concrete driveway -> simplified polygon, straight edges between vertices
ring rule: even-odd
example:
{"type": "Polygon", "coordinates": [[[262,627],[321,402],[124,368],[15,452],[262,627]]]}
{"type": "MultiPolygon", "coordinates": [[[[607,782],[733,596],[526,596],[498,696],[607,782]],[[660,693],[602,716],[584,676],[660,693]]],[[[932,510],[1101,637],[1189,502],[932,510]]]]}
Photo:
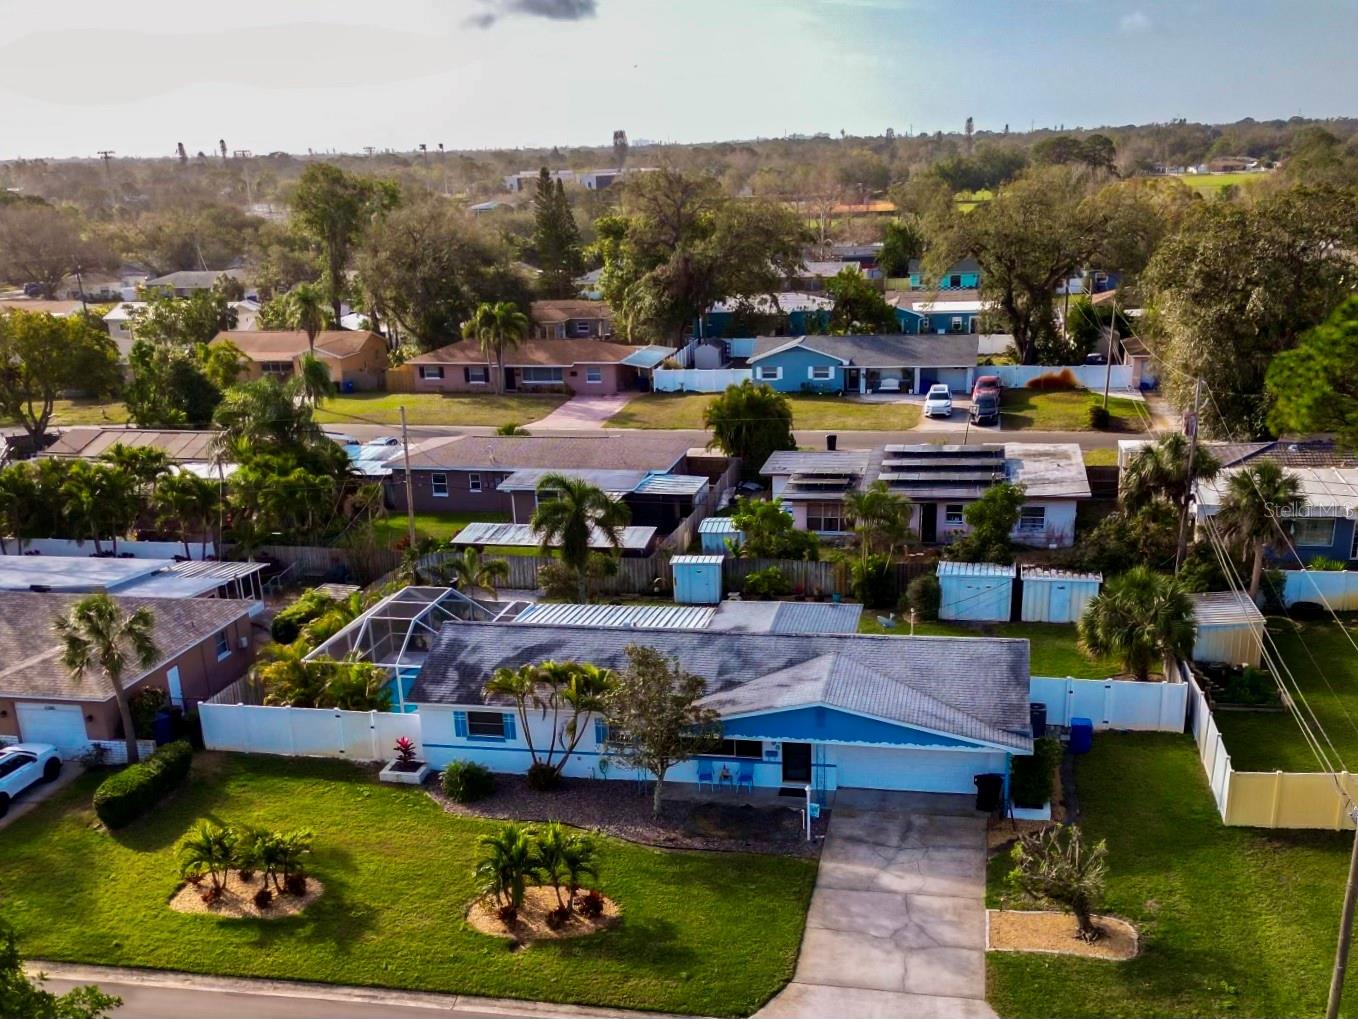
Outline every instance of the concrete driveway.
{"type": "Polygon", "coordinates": [[[621,410],[626,403],[638,394],[634,393],[624,393],[611,395],[576,395],[543,418],[529,424],[535,429],[577,430],[582,431],[602,429],[608,419],[621,410]]]}
{"type": "Polygon", "coordinates": [[[862,1019],[909,1016],[913,1019],[978,1019],[996,1016],[985,1001],[985,819],[973,811],[968,797],[909,794],[867,794],[851,805],[852,794],[841,793],[833,811],[794,980],[757,1015],[767,1017],[853,1016],[862,1019]]]}

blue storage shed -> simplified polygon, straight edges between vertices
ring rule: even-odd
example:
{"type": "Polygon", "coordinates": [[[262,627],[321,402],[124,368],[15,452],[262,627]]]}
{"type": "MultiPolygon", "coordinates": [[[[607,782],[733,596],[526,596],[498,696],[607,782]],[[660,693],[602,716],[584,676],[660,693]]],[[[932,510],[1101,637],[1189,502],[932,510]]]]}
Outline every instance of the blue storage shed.
{"type": "Polygon", "coordinates": [[[1096,572],[1081,572],[1048,568],[1039,566],[1023,566],[1021,574],[1021,620],[1028,622],[1073,623],[1079,620],[1088,604],[1099,592],[1103,576],[1096,572]]]}
{"type": "Polygon", "coordinates": [[[679,604],[719,604],[722,596],[722,567],[724,555],[678,555],[671,558],[671,564],[675,602],[679,604]]]}
{"type": "Polygon", "coordinates": [[[948,620],[981,621],[1009,621],[1011,613],[1013,583],[1017,572],[1015,566],[990,563],[968,563],[941,561],[936,569],[941,589],[939,619],[948,620]]]}
{"type": "Polygon", "coordinates": [[[700,522],[698,530],[702,552],[711,555],[725,555],[732,547],[738,547],[743,541],[742,532],[734,525],[731,517],[710,517],[700,522]]]}

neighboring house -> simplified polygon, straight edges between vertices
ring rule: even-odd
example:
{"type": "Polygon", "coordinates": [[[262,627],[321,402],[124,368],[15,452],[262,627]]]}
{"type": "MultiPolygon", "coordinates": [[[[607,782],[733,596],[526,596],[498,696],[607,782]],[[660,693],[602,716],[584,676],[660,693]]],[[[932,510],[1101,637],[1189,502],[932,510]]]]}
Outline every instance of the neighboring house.
{"type": "Polygon", "coordinates": [[[712,499],[712,486],[708,477],[700,474],[686,474],[648,470],[532,468],[514,471],[498,485],[498,491],[509,495],[513,522],[523,524],[529,523],[541,499],[537,487],[543,476],[558,473],[592,484],[630,507],[632,524],[652,527],[665,536],[695,509],[706,506],[712,499]]]}
{"type": "Polygon", "coordinates": [[[150,279],[145,282],[144,287],[157,289],[176,297],[187,297],[198,291],[212,289],[220,277],[226,277],[242,284],[245,298],[256,302],[260,301],[258,290],[250,281],[246,270],[237,268],[219,270],[179,271],[150,279]]]}
{"type": "Polygon", "coordinates": [[[786,291],[771,295],[760,295],[744,302],[734,299],[726,299],[711,306],[702,318],[702,338],[713,339],[748,335],[731,331],[733,321],[740,312],[747,309],[755,315],[776,317],[778,324],[763,327],[762,331],[779,336],[798,336],[824,329],[822,324],[827,324],[834,305],[834,300],[824,295],[797,291],[786,291]]]}
{"type": "MultiPolygon", "coordinates": [[[[637,347],[601,340],[564,339],[524,341],[505,352],[503,387],[504,392],[565,392],[606,395],[650,389],[651,372],[675,352],[666,346],[637,347]]],[[[500,370],[492,359],[488,359],[476,341],[464,340],[412,358],[406,362],[414,392],[496,392],[491,373],[500,370]]]]}
{"type": "MultiPolygon", "coordinates": [[[[503,176],[505,190],[512,193],[516,193],[534,190],[540,177],[540,171],[526,171],[503,176]]],[[[564,183],[572,183],[577,179],[574,172],[570,170],[551,170],[548,175],[553,182],[560,181],[564,183]]]]}
{"type": "Polygon", "coordinates": [[[808,292],[822,292],[825,288],[825,282],[845,270],[861,274],[865,272],[858,261],[848,260],[806,260],[794,274],[788,277],[786,283],[789,290],[808,292]]]}
{"type": "MultiPolygon", "coordinates": [[[[326,330],[316,335],[315,355],[327,368],[336,387],[346,391],[382,388],[388,361],[387,343],[383,337],[370,331],[326,330]]],[[[307,335],[302,331],[258,331],[235,330],[219,333],[211,343],[231,342],[245,357],[244,377],[248,380],[268,376],[281,380],[289,378],[296,372],[299,361],[309,350],[307,335]]]]}
{"type": "Polygon", "coordinates": [[[602,300],[601,282],[603,270],[601,267],[589,271],[574,279],[574,283],[577,288],[581,298],[589,300],[602,300]]]}
{"type": "Polygon", "coordinates": [[[945,383],[955,392],[970,392],[978,358],[978,338],[974,335],[889,335],[756,337],[748,362],[756,382],[764,382],[782,392],[864,393],[882,391],[923,394],[933,383],[945,383]]]}
{"type": "Polygon", "coordinates": [[[583,172],[577,175],[577,179],[586,190],[597,191],[604,190],[623,177],[634,174],[642,173],[657,172],[659,168],[655,167],[627,167],[623,169],[607,169],[583,172]]]}
{"type": "Polygon", "coordinates": [[[856,261],[870,276],[877,267],[877,261],[884,246],[882,242],[876,242],[867,244],[843,243],[831,244],[830,249],[830,255],[832,259],[843,261],[856,261]]]}
{"type": "Polygon", "coordinates": [[[103,592],[125,596],[165,598],[217,598],[249,602],[252,617],[264,611],[261,574],[267,567],[267,563],[175,559],[167,557],[167,548],[179,552],[179,542],[143,542],[119,543],[119,556],[94,554],[92,541],[81,543],[65,539],[36,539],[24,542],[25,554],[0,555],[0,591],[19,592],[38,591],[68,594],[103,592]],[[150,550],[155,554],[139,557],[123,552],[129,543],[138,551],[150,550]]]}
{"type": "MultiPolygon", "coordinates": [[[[55,744],[65,756],[78,756],[92,740],[117,740],[124,735],[107,675],[94,668],[78,682],[70,678],[60,660],[62,644],[53,629],[53,620],[69,611],[81,595],[66,593],[0,592],[0,656],[6,664],[0,672],[0,738],[55,744]]],[[[145,606],[154,614],[153,638],[161,654],[149,670],[130,662],[122,683],[131,694],[154,687],[166,691],[172,703],[190,709],[246,674],[254,655],[249,602],[217,599],[114,597],[125,613],[145,606]]]]}
{"type": "MultiPolygon", "coordinates": [[[[711,477],[706,469],[688,469],[690,439],[665,433],[635,433],[624,435],[603,432],[585,436],[506,436],[488,435],[433,438],[412,444],[409,453],[413,499],[416,512],[472,514],[512,517],[515,511],[513,495],[499,486],[511,476],[522,471],[629,471],[641,474],[681,475],[687,473],[711,477]]],[[[386,464],[392,470],[388,482],[389,498],[399,512],[406,509],[404,456],[397,446],[386,464]]]]}
{"type": "Polygon", "coordinates": [[[910,334],[971,334],[981,332],[981,316],[986,307],[977,290],[958,290],[945,292],[893,292],[887,294],[887,301],[895,307],[898,322],[903,332],[910,334]]]}
{"type": "Polygon", "coordinates": [[[607,339],[613,335],[613,312],[606,302],[588,300],[566,299],[562,300],[540,300],[531,302],[530,313],[533,337],[539,339],[583,339],[588,338],[607,339]]]}
{"type": "MultiPolygon", "coordinates": [[[[75,458],[96,461],[101,459],[116,445],[154,448],[163,451],[172,462],[201,476],[218,477],[218,468],[214,456],[214,443],[220,433],[209,429],[195,430],[120,428],[93,426],[64,427],[51,444],[39,453],[38,457],[75,458]]],[[[234,468],[233,464],[222,465],[226,477],[234,468]]]]}
{"type": "Polygon", "coordinates": [[[972,290],[979,288],[981,277],[981,269],[978,261],[971,257],[966,257],[953,264],[935,280],[924,272],[922,258],[911,259],[909,265],[909,286],[911,290],[939,290],[943,291],[972,290]]]}
{"type": "MultiPolygon", "coordinates": [[[[125,361],[135,339],[134,330],[135,312],[148,306],[146,301],[126,301],[118,304],[107,312],[103,317],[110,337],[118,348],[121,360],[125,361]]],[[[256,328],[261,305],[254,301],[237,301],[228,303],[236,313],[236,324],[232,330],[252,331],[256,328]]]]}
{"type": "Polygon", "coordinates": [[[1011,538],[1017,542],[1034,547],[1070,547],[1074,542],[1076,510],[1080,501],[1090,499],[1091,492],[1079,445],[1008,443],[959,445],[889,445],[875,450],[785,451],[774,453],[759,472],[770,478],[771,495],[788,505],[798,528],[829,536],[842,535],[852,528],[845,509],[845,497],[880,480],[893,492],[913,501],[912,528],[925,544],[946,543],[967,532],[965,508],[998,483],[1023,484],[1027,496],[1011,538]]]}

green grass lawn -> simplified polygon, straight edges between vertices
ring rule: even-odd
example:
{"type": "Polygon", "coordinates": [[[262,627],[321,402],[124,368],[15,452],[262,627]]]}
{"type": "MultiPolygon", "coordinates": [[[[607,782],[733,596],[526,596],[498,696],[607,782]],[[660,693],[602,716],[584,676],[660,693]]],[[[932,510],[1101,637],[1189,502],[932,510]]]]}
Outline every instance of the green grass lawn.
{"type": "Polygon", "coordinates": [[[1197,174],[1174,175],[1192,189],[1210,197],[1215,192],[1230,186],[1241,187],[1267,179],[1270,174],[1261,172],[1231,172],[1229,173],[1197,174]]]}
{"type": "Polygon", "coordinates": [[[547,415],[569,398],[563,394],[539,395],[511,394],[452,394],[371,392],[335,396],[326,400],[316,414],[316,419],[323,424],[340,425],[359,423],[400,424],[399,407],[406,406],[408,424],[480,425],[496,427],[512,423],[526,425],[547,415]]]}
{"type": "MultiPolygon", "coordinates": [[[[1120,662],[1109,659],[1089,659],[1077,649],[1075,626],[1069,624],[1023,623],[966,624],[947,621],[917,622],[913,633],[918,636],[992,636],[1029,639],[1030,645],[1030,672],[1037,676],[1101,679],[1120,674],[1125,670],[1120,662]]],[[[860,620],[859,633],[910,635],[908,618],[891,628],[884,628],[877,621],[878,613],[866,610],[860,620]]]]}
{"type": "Polygon", "coordinates": [[[380,785],[371,773],[338,761],[199,754],[189,784],[156,810],[114,835],[99,829],[88,803],[98,778],[84,777],[4,832],[0,898],[26,958],[379,986],[722,1016],[749,1014],[792,976],[815,871],[814,862],[786,857],[669,852],[601,838],[601,890],[621,904],[624,920],[617,930],[511,952],[506,941],[474,932],[463,919],[475,893],[476,839],[494,825],[447,814],[420,789],[380,785]],[[317,849],[310,870],[327,887],[323,896],[300,916],[274,921],[232,920],[173,912],[165,905],[178,884],[174,844],[198,818],[314,829],[317,849]]]}
{"type": "MultiPolygon", "coordinates": [[[[1358,769],[1358,654],[1348,636],[1358,642],[1358,628],[1350,623],[1347,635],[1336,622],[1294,622],[1280,617],[1269,619],[1269,631],[1316,717],[1350,770],[1358,769]]],[[[1322,768],[1290,712],[1220,711],[1213,712],[1235,770],[1319,772],[1322,768]]]]}
{"type": "MultiPolygon", "coordinates": [[[[128,423],[128,411],[121,401],[111,401],[80,399],[71,400],[59,399],[54,401],[52,424],[57,425],[75,426],[80,425],[119,425],[128,423]]],[[[17,424],[17,421],[7,420],[7,424],[17,424]]]]}
{"type": "MultiPolygon", "coordinates": [[[[433,538],[440,541],[447,541],[460,532],[467,524],[475,522],[505,522],[509,519],[508,515],[482,512],[462,513],[415,513],[416,532],[419,536],[433,538]]],[[[374,523],[374,532],[383,543],[393,546],[404,541],[408,536],[408,523],[406,515],[394,510],[390,515],[374,523]]]]}
{"type": "MultiPolygon", "coordinates": [[[[1017,387],[1004,390],[1002,396],[1003,427],[1010,430],[1019,429],[1046,431],[1090,431],[1089,407],[1102,403],[1102,395],[1083,390],[1045,392],[1017,387]]],[[[1140,432],[1145,430],[1147,417],[1142,404],[1129,399],[1109,398],[1109,410],[1112,417],[1111,431],[1140,432]]]]}
{"type": "MultiPolygon", "coordinates": [[[[1109,852],[1106,911],[1133,921],[1141,931],[1142,951],[1135,960],[1116,962],[1022,953],[987,954],[988,999],[1000,1015],[1008,1017],[1315,1016],[1323,1014],[1352,834],[1259,830],[1223,827],[1211,799],[1192,738],[1176,734],[1099,734],[1089,755],[1078,761],[1076,775],[1086,837],[1107,840],[1109,852]]],[[[989,904],[997,907],[1010,860],[1000,855],[990,865],[989,904]]],[[[1354,1015],[1358,1005],[1358,981],[1350,979],[1342,1015],[1354,1015]]]]}
{"type": "Polygon", "coordinates": [[[1118,458],[1118,450],[1114,448],[1100,448],[1082,450],[1084,462],[1087,467],[1100,467],[1117,466],[1118,458]]]}
{"type": "MultiPolygon", "coordinates": [[[[914,427],[921,419],[918,405],[903,403],[884,404],[855,402],[838,395],[811,395],[789,394],[794,416],[794,428],[813,430],[906,430],[914,427]]],[[[609,427],[648,429],[705,429],[703,415],[708,405],[716,398],[716,394],[683,394],[653,393],[639,396],[630,401],[606,423],[609,427]]]]}

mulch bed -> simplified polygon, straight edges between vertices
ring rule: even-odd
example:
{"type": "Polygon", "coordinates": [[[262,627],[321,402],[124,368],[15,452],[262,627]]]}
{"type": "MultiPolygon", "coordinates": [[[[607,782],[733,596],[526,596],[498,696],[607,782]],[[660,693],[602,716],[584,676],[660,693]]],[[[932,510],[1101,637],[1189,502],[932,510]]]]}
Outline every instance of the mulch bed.
{"type": "Polygon", "coordinates": [[[276,891],[268,908],[261,910],[254,904],[254,896],[265,880],[262,872],[246,882],[233,869],[227,876],[221,897],[212,903],[202,902],[202,893],[209,885],[207,878],[198,886],[185,882],[169,901],[170,908],[182,913],[202,913],[231,918],[278,919],[300,913],[324,893],[324,885],[308,875],[305,895],[297,896],[276,891]]]}
{"type": "Polygon", "coordinates": [[[818,858],[828,826],[828,810],[812,826],[813,841],[805,840],[800,811],[801,800],[790,801],[790,806],[753,806],[721,802],[719,792],[708,802],[667,799],[662,802],[662,817],[652,818],[650,787],[642,795],[626,782],[567,778],[555,792],[530,790],[523,775],[496,774],[496,790],[488,799],[466,804],[456,803],[443,794],[436,777],[424,788],[448,812],[473,817],[526,821],[556,821],[632,842],[666,848],[759,853],[818,858]]]}
{"type": "Polygon", "coordinates": [[[574,911],[564,926],[554,929],[547,924],[546,916],[557,907],[556,895],[549,887],[530,887],[525,890],[523,902],[514,923],[508,927],[497,917],[497,906],[490,896],[479,898],[472,903],[467,914],[467,922],[480,933],[510,938],[517,943],[582,937],[610,928],[621,921],[619,906],[612,900],[604,896],[604,911],[600,916],[591,918],[574,911]]]}
{"type": "Polygon", "coordinates": [[[1076,936],[1077,925],[1073,915],[1053,911],[1026,911],[988,910],[987,945],[988,950],[1049,953],[1121,961],[1132,958],[1138,953],[1138,934],[1132,925],[1116,917],[1097,915],[1093,917],[1094,923],[1103,929],[1103,935],[1095,942],[1086,942],[1076,936]]]}

